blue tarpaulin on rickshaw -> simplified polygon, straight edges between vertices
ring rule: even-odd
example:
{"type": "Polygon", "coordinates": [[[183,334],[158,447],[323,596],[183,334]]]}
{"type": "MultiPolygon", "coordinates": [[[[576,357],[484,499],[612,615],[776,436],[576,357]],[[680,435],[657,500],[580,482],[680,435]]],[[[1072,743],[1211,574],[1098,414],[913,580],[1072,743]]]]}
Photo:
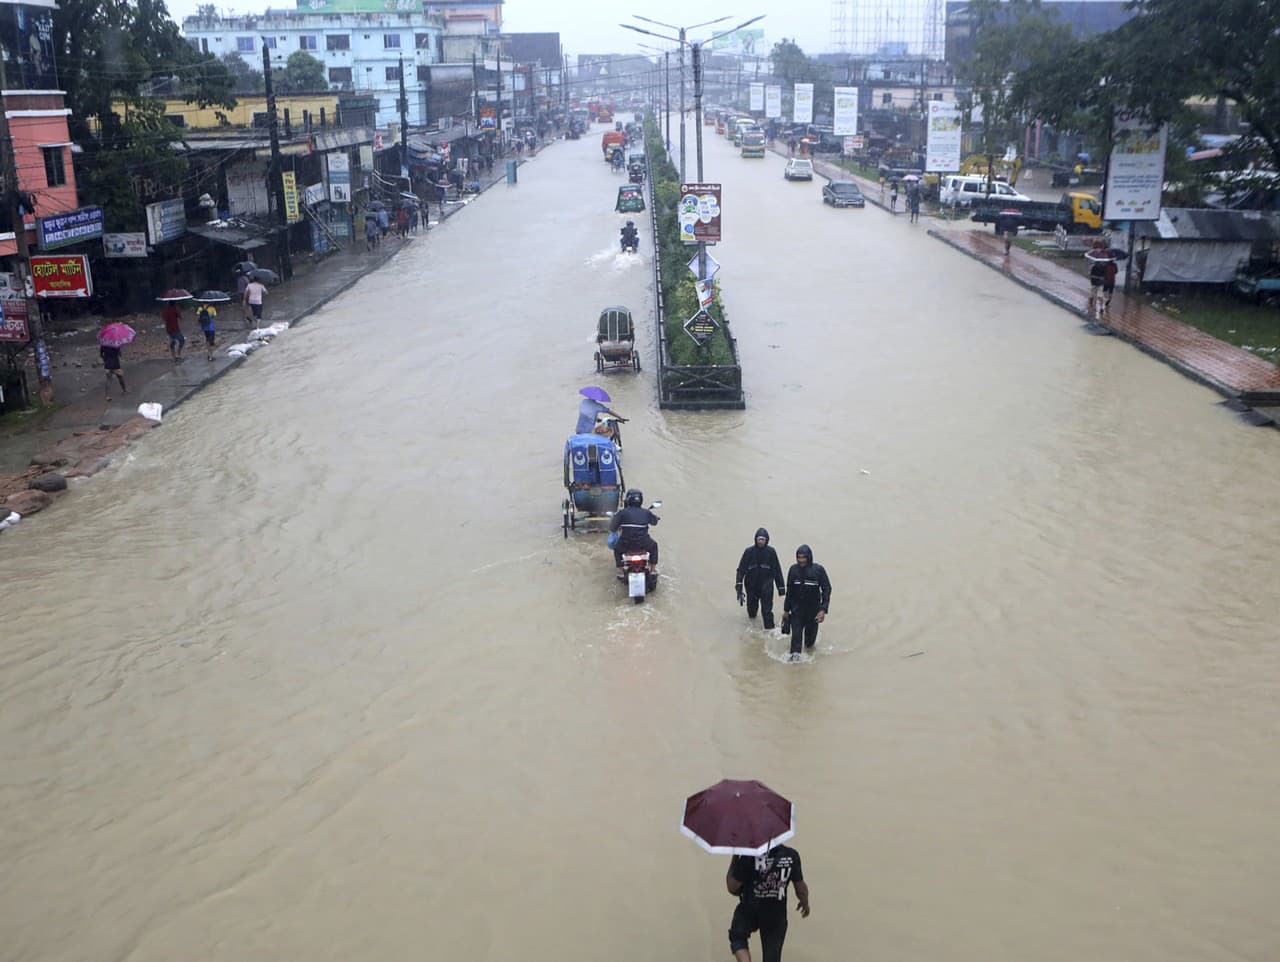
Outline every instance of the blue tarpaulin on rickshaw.
{"type": "Polygon", "coordinates": [[[620,466],[617,451],[612,441],[596,434],[574,434],[567,439],[565,451],[565,463],[566,485],[616,486],[621,483],[620,466]]]}

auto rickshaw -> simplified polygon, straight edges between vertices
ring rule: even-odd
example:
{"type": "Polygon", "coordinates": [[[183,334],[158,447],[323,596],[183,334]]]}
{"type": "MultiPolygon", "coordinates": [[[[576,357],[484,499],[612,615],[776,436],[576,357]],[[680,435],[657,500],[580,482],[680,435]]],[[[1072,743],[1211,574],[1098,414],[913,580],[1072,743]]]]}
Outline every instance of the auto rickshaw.
{"type": "Polygon", "coordinates": [[[645,176],[644,165],[633,161],[628,165],[628,178],[630,183],[638,185],[643,184],[645,176]]]}
{"type": "Polygon", "coordinates": [[[617,198],[614,211],[621,213],[636,213],[645,211],[646,207],[642,188],[640,184],[629,183],[618,188],[617,198]]]}

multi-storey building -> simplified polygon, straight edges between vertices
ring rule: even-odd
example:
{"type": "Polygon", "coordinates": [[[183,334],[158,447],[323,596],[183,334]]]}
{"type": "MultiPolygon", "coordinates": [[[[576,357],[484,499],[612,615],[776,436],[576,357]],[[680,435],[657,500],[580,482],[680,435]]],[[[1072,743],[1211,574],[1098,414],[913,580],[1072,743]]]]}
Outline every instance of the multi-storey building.
{"type": "Polygon", "coordinates": [[[381,126],[401,121],[398,103],[402,69],[408,107],[407,118],[410,125],[426,124],[429,66],[442,61],[443,14],[424,11],[420,2],[395,0],[389,12],[385,0],[298,0],[297,10],[268,10],[265,14],[224,17],[191,16],[183,21],[184,36],[196,49],[217,55],[238,54],[253,68],[261,70],[263,46],[267,47],[273,72],[283,70],[290,54],[302,50],[324,64],[330,90],[354,91],[374,97],[377,102],[376,123],[381,126]]]}

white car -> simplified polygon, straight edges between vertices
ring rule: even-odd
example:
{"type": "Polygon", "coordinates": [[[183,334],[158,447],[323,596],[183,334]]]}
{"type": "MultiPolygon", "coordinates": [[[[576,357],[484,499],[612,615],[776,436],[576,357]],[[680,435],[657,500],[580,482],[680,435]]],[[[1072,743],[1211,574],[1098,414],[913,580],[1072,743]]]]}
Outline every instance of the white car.
{"type": "Polygon", "coordinates": [[[784,168],[784,180],[812,180],[814,172],[813,163],[810,159],[791,158],[786,161],[784,168]]]}
{"type": "Polygon", "coordinates": [[[975,199],[985,200],[991,198],[1004,202],[1014,204],[1030,202],[1031,198],[1019,192],[1008,184],[1000,181],[989,182],[985,176],[972,176],[946,175],[939,184],[939,202],[944,205],[970,206],[975,199]]]}

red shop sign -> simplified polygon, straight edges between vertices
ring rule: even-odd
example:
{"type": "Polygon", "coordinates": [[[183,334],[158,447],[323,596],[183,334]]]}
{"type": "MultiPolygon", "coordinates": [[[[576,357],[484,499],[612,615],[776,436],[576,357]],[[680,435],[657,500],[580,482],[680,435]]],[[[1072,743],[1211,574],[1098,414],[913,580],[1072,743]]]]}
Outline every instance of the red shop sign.
{"type": "Polygon", "coordinates": [[[9,342],[26,343],[28,339],[27,320],[27,306],[25,300],[21,298],[0,298],[0,342],[9,342]]]}
{"type": "Polygon", "coordinates": [[[82,254],[60,255],[31,255],[30,262],[35,298],[90,297],[93,292],[88,257],[82,254]]]}

